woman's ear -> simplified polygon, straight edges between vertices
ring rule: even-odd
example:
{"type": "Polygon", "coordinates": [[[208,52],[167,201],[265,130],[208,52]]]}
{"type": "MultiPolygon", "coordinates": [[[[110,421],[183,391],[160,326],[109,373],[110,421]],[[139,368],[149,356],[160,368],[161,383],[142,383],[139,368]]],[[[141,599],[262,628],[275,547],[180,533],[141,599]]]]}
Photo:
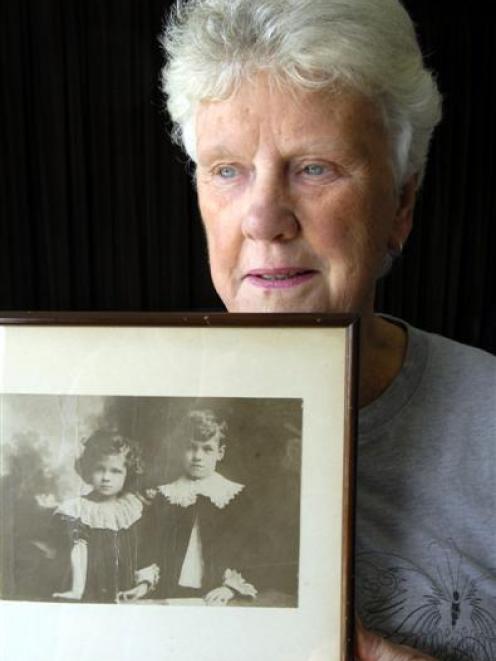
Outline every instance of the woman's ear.
{"type": "Polygon", "coordinates": [[[418,181],[418,174],[413,174],[403,183],[398,199],[398,205],[389,240],[388,247],[394,251],[401,250],[403,246],[406,242],[413,226],[413,217],[417,191],[418,181]]]}

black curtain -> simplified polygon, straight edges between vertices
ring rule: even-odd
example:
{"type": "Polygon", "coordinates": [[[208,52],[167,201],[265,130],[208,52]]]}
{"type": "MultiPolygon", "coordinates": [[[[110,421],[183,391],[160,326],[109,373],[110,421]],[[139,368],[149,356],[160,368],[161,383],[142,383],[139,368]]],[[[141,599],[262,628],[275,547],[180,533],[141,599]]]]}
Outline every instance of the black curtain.
{"type": "Polygon", "coordinates": [[[433,2],[429,0],[409,0],[404,3],[414,20],[429,67],[437,73],[438,83],[444,98],[444,117],[435,134],[425,181],[417,204],[414,230],[406,248],[404,256],[391,275],[379,288],[379,308],[402,317],[423,328],[496,352],[496,159],[496,132],[494,119],[496,115],[496,53],[494,49],[496,27],[479,3],[433,2]]]}
{"type": "MultiPolygon", "coordinates": [[[[209,279],[205,243],[185,159],[167,137],[168,123],[157,84],[162,58],[157,39],[169,1],[156,0],[3,0],[0,15],[0,309],[148,310],[220,309],[209,279]]],[[[495,171],[496,129],[494,24],[469,6],[411,0],[405,3],[414,18],[430,66],[436,70],[445,101],[445,118],[435,137],[427,177],[417,205],[415,230],[392,274],[379,286],[378,307],[422,327],[496,352],[496,270],[495,171]]]]}

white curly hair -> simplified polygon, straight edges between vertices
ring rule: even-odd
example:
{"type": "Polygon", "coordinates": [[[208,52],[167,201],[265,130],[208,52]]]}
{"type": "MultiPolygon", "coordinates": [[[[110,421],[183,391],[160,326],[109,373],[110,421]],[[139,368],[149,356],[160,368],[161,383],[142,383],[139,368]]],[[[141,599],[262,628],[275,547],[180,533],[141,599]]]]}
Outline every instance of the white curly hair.
{"type": "Polygon", "coordinates": [[[195,114],[201,101],[226,99],[244,82],[262,70],[278,83],[317,90],[345,87],[372,98],[382,111],[386,127],[391,137],[394,172],[399,187],[412,174],[417,174],[419,185],[422,180],[432,133],[441,116],[441,97],[432,73],[425,67],[411,19],[398,0],[176,0],[160,39],[168,59],[162,71],[162,86],[173,125],[173,139],[183,147],[192,160],[196,160],[195,114]]]}

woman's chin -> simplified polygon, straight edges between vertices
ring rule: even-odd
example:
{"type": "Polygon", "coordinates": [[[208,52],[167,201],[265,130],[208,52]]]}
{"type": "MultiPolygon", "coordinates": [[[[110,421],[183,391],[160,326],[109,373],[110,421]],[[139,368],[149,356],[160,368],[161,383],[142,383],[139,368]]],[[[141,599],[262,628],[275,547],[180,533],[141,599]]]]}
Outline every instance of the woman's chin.
{"type": "Polygon", "coordinates": [[[243,286],[231,296],[222,297],[228,312],[249,313],[310,313],[317,314],[340,313],[363,313],[373,308],[374,290],[367,287],[367,283],[353,283],[352,287],[343,283],[333,288],[325,286],[321,283],[307,283],[298,287],[283,289],[263,289],[247,285],[243,286]]]}
{"type": "Polygon", "coordinates": [[[336,311],[331,308],[329,301],[320,296],[304,295],[297,296],[284,292],[263,292],[263,295],[258,294],[250,296],[246,296],[227,302],[226,306],[229,312],[260,313],[323,313],[336,311]]]}

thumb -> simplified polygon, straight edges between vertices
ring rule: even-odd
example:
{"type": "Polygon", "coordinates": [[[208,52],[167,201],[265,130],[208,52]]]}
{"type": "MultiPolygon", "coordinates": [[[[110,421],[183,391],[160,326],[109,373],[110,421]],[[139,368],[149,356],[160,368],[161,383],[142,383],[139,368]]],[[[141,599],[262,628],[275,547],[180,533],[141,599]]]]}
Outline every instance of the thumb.
{"type": "Polygon", "coordinates": [[[365,629],[360,621],[357,619],[356,634],[356,651],[357,661],[436,661],[431,657],[427,656],[408,647],[401,645],[397,645],[385,640],[376,634],[365,629]]]}

